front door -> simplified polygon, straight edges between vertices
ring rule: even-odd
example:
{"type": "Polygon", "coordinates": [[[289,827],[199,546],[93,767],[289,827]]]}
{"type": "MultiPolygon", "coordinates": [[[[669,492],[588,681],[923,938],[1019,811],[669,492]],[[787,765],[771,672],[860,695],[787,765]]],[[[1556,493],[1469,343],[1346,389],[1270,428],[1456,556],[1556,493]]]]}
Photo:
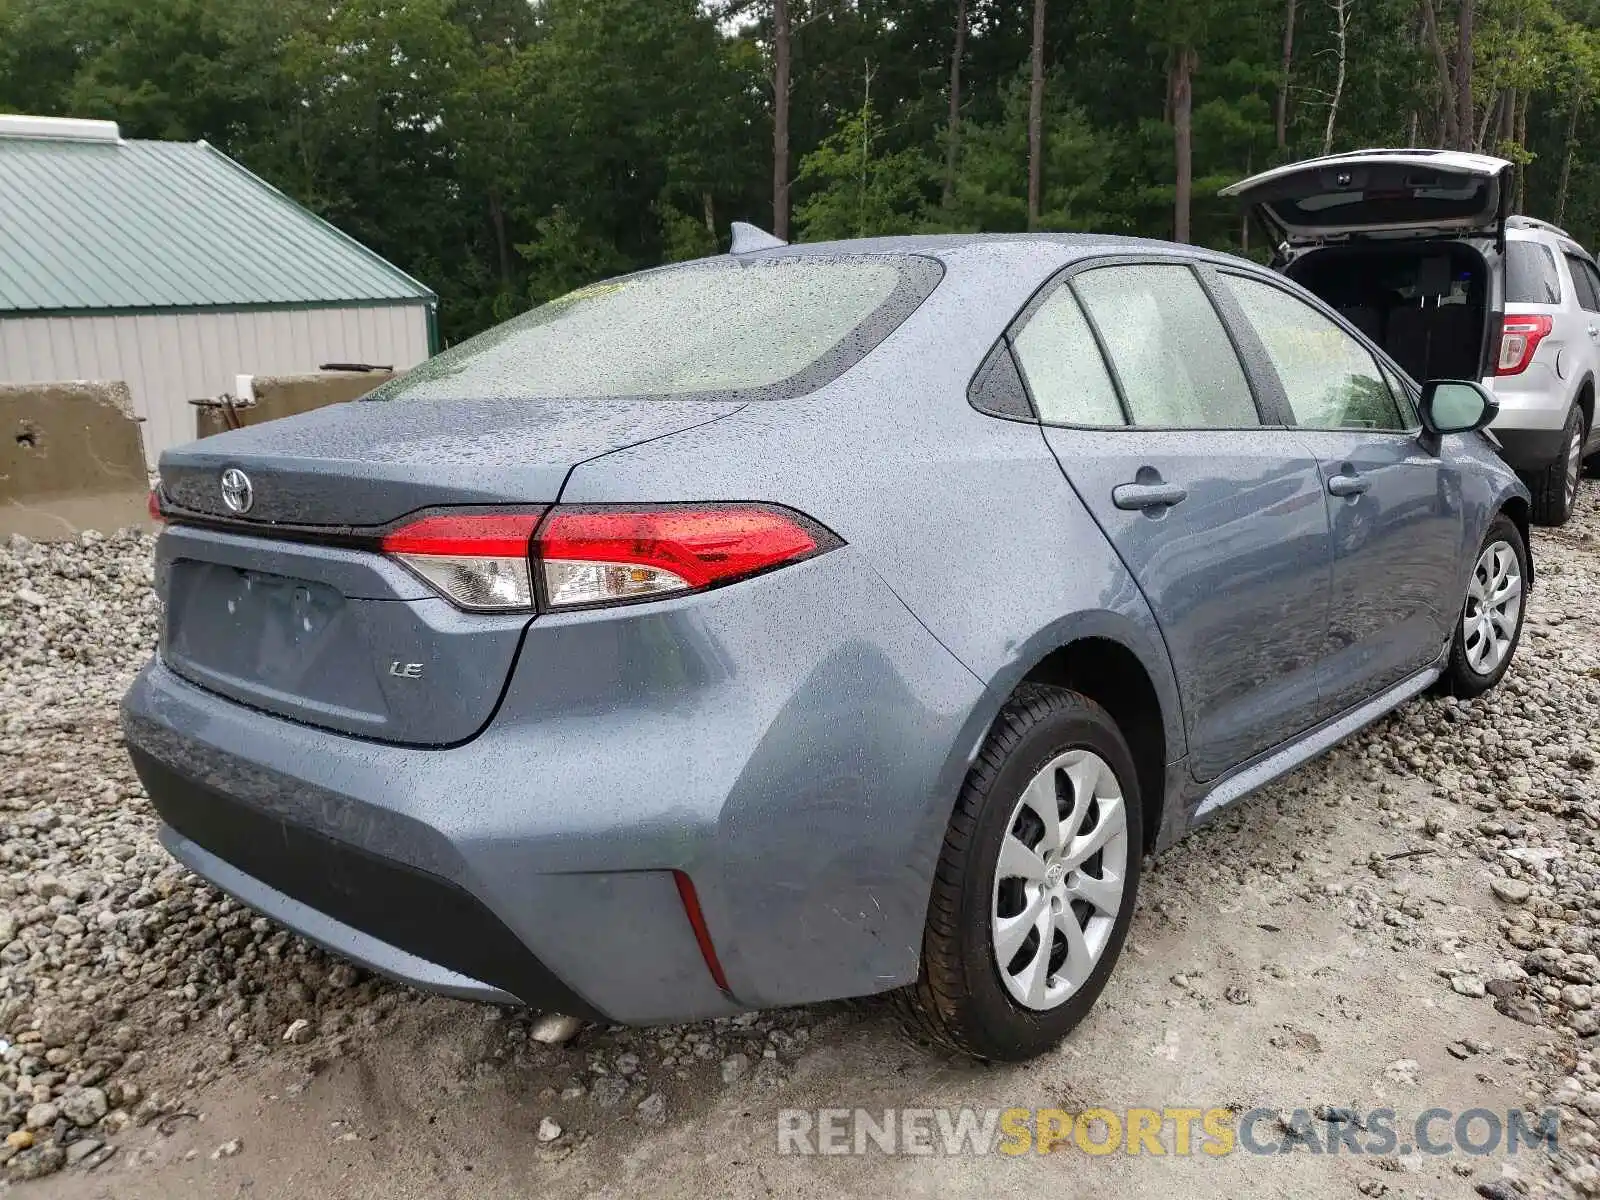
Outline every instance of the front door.
{"type": "Polygon", "coordinates": [[[1196,273],[1186,263],[1142,262],[1090,267],[1031,306],[1012,342],[1052,450],[1074,488],[1137,581],[1161,628],[1180,688],[1193,773],[1205,781],[1283,741],[1315,722],[1319,701],[1315,666],[1325,640],[1330,551],[1328,521],[1315,459],[1292,431],[1263,427],[1247,376],[1196,273]]]}
{"type": "Polygon", "coordinates": [[[1325,717],[1360,703],[1438,660],[1451,638],[1463,599],[1464,523],[1459,472],[1420,446],[1414,411],[1404,390],[1363,343],[1331,317],[1284,288],[1255,276],[1223,272],[1219,277],[1262,342],[1279,381],[1299,436],[1318,463],[1332,532],[1333,572],[1323,679],[1325,717]]]}

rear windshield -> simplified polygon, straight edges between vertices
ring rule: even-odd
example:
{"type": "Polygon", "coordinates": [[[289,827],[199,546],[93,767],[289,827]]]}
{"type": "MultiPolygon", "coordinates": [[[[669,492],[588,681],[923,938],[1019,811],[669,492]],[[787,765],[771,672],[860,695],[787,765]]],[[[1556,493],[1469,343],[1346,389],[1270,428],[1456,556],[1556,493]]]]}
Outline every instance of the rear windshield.
{"type": "Polygon", "coordinates": [[[653,398],[760,399],[802,394],[828,383],[859,361],[895,329],[938,284],[943,268],[935,259],[908,255],[839,256],[799,255],[741,260],[733,257],[659,269],[586,287],[538,307],[449,350],[374,391],[368,399],[565,398],[653,398]]]}
{"type": "Polygon", "coordinates": [[[1553,305],[1561,303],[1561,294],[1555,259],[1549,248],[1539,242],[1512,240],[1507,243],[1506,276],[1506,301],[1512,303],[1549,304],[1553,305]]]}

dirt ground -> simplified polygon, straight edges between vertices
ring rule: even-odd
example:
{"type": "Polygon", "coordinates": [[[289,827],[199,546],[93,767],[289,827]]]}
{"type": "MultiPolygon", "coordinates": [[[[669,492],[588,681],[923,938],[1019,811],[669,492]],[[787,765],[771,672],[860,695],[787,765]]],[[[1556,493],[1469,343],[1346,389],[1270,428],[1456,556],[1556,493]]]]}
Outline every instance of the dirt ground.
{"type": "Polygon", "coordinates": [[[189,879],[154,846],[154,822],[130,775],[111,713],[153,633],[146,538],[46,550],[10,543],[10,629],[0,620],[0,765],[0,911],[6,955],[0,955],[0,1094],[12,1132],[5,1173],[30,1200],[152,1200],[171,1197],[482,1200],[504,1197],[861,1197],[957,1195],[1205,1200],[1600,1196],[1600,642],[1591,613],[1600,578],[1600,488],[1589,482],[1578,520],[1534,537],[1540,573],[1514,671],[1476,702],[1419,699],[1312,766],[1243,801],[1147,866],[1128,948],[1094,1012],[1056,1052],[1024,1066],[980,1066],[909,1042],[884,1000],[812,1007],[664,1029],[587,1028],[561,1047],[533,1042],[531,1015],[426,997],[361,975],[189,879]],[[935,1110],[928,1120],[971,1110],[1222,1109],[1270,1150],[1309,1129],[1326,1147],[1340,1111],[1395,1110],[1395,1138],[1370,1152],[1174,1153],[1177,1137],[1164,1125],[1161,1154],[1090,1154],[1070,1140],[1048,1153],[780,1154],[779,1122],[823,1121],[818,1109],[935,1110]],[[1419,1152],[1413,1122],[1429,1109],[1545,1112],[1560,1109],[1562,1156],[1419,1152]]]}
{"type": "Polygon", "coordinates": [[[1126,955],[1098,1008],[1061,1051],[1037,1064],[986,1069],[908,1043],[884,1005],[811,1010],[810,1047],[778,1083],[724,1082],[714,1073],[673,1081],[662,1126],[643,1127],[634,1114],[567,1116],[582,1103],[553,1100],[589,1032],[552,1068],[507,1069],[493,1057],[499,1013],[437,999],[409,1004],[381,1039],[331,1059],[312,1054],[217,1083],[193,1105],[198,1119],[175,1118],[132,1135],[120,1155],[92,1175],[64,1174],[33,1187],[50,1197],[465,1197],[560,1196],[766,1197],[922,1195],[1196,1197],[1460,1196],[1502,1172],[1498,1157],[1284,1153],[1275,1155],[1091,1156],[1070,1145],[1046,1155],[804,1157],[777,1153],[777,1112],[788,1107],[1122,1107],[1184,1104],[1289,1110],[1321,1104],[1396,1108],[1404,1141],[1410,1116],[1427,1108],[1516,1108],[1543,1030],[1519,1024],[1442,983],[1439,972],[1488,955],[1497,914],[1484,865],[1435,851],[1369,865],[1371,857],[1427,848],[1419,832],[1429,818],[1446,826],[1472,816],[1417,781],[1378,777],[1351,751],[1342,751],[1234,810],[1156,862],[1126,955]],[[1359,901],[1327,892],[1362,888],[1421,902],[1411,947],[1351,925],[1359,901]],[[535,1132],[545,1115],[588,1129],[577,1147],[542,1147],[535,1132]],[[1250,884],[1237,888],[1209,879],[1219,863],[1249,864],[1250,884]],[[1459,1061],[1445,1047],[1464,1040],[1484,1049],[1459,1061]],[[1353,784],[1387,803],[1346,802],[1353,784]],[[237,1138],[239,1153],[213,1159],[214,1149],[237,1138]]]}

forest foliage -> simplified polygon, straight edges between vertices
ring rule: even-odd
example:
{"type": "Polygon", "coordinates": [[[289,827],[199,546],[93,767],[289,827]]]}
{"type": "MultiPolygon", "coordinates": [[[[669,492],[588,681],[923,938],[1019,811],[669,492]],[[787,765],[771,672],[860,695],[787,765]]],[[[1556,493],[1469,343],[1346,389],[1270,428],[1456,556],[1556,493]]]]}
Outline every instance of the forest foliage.
{"type": "Polygon", "coordinates": [[[1521,163],[1520,211],[1561,222],[1586,243],[1600,238],[1600,120],[1600,0],[664,0],[0,0],[0,110],[117,119],[126,137],[207,140],[436,289],[449,341],[597,277],[725,248],[730,220],[745,219],[805,240],[912,231],[1059,229],[1173,237],[1260,255],[1260,237],[1216,191],[1244,174],[1330,149],[1410,145],[1480,149],[1521,163]],[[1038,198],[1030,205],[1030,160],[1037,160],[1038,198]]]}

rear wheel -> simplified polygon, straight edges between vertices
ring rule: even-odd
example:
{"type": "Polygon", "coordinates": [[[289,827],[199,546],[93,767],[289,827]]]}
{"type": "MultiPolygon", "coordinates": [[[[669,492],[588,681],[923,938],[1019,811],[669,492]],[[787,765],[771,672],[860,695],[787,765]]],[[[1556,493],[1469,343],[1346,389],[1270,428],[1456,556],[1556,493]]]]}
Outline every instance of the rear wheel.
{"type": "Polygon", "coordinates": [[[1563,526],[1571,516],[1577,496],[1583,461],[1582,453],[1586,431],[1582,412],[1575,405],[1569,412],[1563,431],[1562,454],[1543,470],[1524,477],[1533,498],[1532,518],[1536,523],[1547,526],[1563,526]]]}
{"type": "Polygon", "coordinates": [[[1523,623],[1529,554],[1517,525],[1502,513],[1496,517],[1484,539],[1472,573],[1452,644],[1446,673],[1441,682],[1447,691],[1459,697],[1475,697],[1497,684],[1508,670],[1518,644],[1523,623]]]}
{"type": "Polygon", "coordinates": [[[899,996],[912,1033],[979,1058],[1012,1061],[1031,1058],[1051,1048],[1087,1014],[1105,985],[1121,949],[1134,908],[1143,848],[1140,795],[1130,750],[1109,714],[1091,699],[1064,689],[1027,685],[1006,704],[962,788],[936,872],[918,982],[899,996]]]}

